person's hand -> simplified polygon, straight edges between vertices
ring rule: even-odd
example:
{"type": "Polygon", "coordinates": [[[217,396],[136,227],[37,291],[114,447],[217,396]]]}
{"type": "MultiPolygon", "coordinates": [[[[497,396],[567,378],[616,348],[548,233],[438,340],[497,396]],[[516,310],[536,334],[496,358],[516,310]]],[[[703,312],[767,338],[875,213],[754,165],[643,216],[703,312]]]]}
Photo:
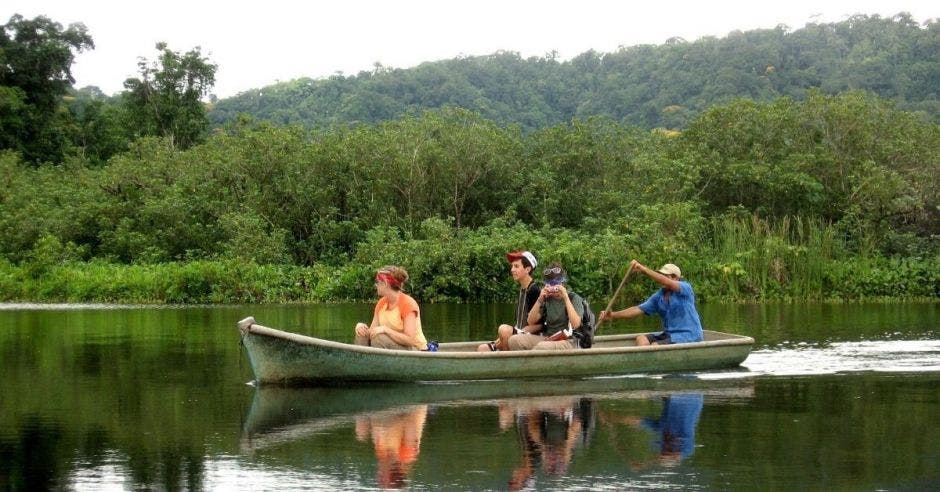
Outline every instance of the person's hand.
{"type": "Polygon", "coordinates": [[[386,332],[388,330],[383,326],[378,326],[376,327],[371,329],[370,332],[370,338],[374,338],[379,335],[386,332]]]}
{"type": "Polygon", "coordinates": [[[630,267],[633,271],[642,273],[644,267],[638,260],[634,259],[630,261],[630,267]]]}
{"type": "Polygon", "coordinates": [[[552,296],[553,294],[554,289],[552,286],[546,285],[544,285],[540,293],[539,301],[544,302],[547,298],[552,296]]]}
{"type": "Polygon", "coordinates": [[[565,284],[560,284],[554,287],[553,295],[557,298],[563,299],[568,296],[567,295],[567,291],[564,285],[565,284]]]}
{"type": "Polygon", "coordinates": [[[369,336],[370,332],[370,328],[366,325],[363,323],[358,323],[355,328],[356,335],[364,337],[365,336],[369,336]]]}
{"type": "Polygon", "coordinates": [[[604,310],[600,312],[599,317],[600,320],[611,320],[613,319],[612,312],[610,311],[604,310]]]}

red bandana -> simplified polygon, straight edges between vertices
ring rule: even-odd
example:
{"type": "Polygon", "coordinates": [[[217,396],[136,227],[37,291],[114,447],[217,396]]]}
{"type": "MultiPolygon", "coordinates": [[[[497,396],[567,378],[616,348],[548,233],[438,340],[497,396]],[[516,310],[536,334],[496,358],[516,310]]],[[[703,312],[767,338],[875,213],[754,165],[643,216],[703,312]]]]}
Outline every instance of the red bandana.
{"type": "Polygon", "coordinates": [[[385,282],[391,287],[396,288],[401,286],[400,282],[394,277],[390,274],[386,272],[378,272],[375,277],[377,282],[385,282]]]}

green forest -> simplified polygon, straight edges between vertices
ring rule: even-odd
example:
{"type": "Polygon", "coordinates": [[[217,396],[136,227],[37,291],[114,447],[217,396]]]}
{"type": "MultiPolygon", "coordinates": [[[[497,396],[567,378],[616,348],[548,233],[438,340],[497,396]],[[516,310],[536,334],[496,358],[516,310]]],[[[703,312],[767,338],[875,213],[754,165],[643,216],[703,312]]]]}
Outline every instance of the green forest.
{"type": "MultiPolygon", "coordinates": [[[[474,106],[445,98],[359,119],[337,110],[331,120],[269,117],[258,111],[210,124],[228,101],[207,104],[217,67],[196,48],[182,53],[159,42],[154,60],[143,59],[122,93],[108,97],[93,88],[73,89],[70,68],[75,52],[94,48],[91,36],[82,25],[62,26],[49,19],[13,17],[0,31],[0,173],[5,184],[0,193],[0,300],[185,303],[365,300],[373,297],[372,274],[382,264],[401,264],[412,274],[409,289],[421,302],[508,301],[514,293],[503,255],[514,249],[531,249],[544,262],[559,260],[567,266],[573,288],[599,304],[612,293],[632,257],[649,264],[678,263],[702,300],[940,298],[940,132],[935,109],[940,78],[940,46],[936,22],[920,26],[904,15],[889,19],[861,16],[838,24],[738,33],[722,38],[630,48],[608,55],[588,54],[563,63],[548,59],[523,61],[511,54],[422,65],[415,69],[312,82],[311,88],[341,83],[364,89],[369,81],[411,80],[416,92],[433,92],[446,86],[413,78],[431,68],[459,79],[467,74],[456,66],[509,59],[487,90],[502,88],[515,105],[474,106]],[[652,78],[668,76],[665,52],[690,60],[708,45],[719,53],[737,46],[728,63],[759,65],[774,39],[783,40],[768,91],[705,90],[722,77],[690,75],[702,87],[668,96],[649,90],[652,78]],[[518,77],[520,90],[557,84],[561,93],[592,97],[580,84],[593,73],[601,98],[556,113],[498,78],[518,77]],[[642,70],[623,70],[624,79],[581,70],[573,79],[523,68],[544,65],[566,70],[589,59],[610,67],[609,56],[645,67],[647,84],[634,83],[642,70]],[[850,82],[844,68],[813,69],[840,44],[844,64],[865,44],[872,68],[888,58],[894,66],[884,79],[875,68],[850,82]],[[647,120],[632,105],[641,99],[659,109],[647,120]],[[664,101],[679,108],[673,124],[662,121],[664,101]],[[892,45],[859,39],[896,33],[892,45]],[[796,38],[803,39],[802,50],[784,49],[796,38]],[[803,67],[804,80],[785,67],[803,67]]],[[[389,99],[353,91],[338,100],[380,102],[389,99]]],[[[631,300],[653,288],[639,281],[627,285],[631,300]]],[[[305,105],[287,96],[263,100],[298,109],[305,105]]],[[[326,108],[334,101],[313,91],[306,100],[326,108]]]]}
{"type": "Polygon", "coordinates": [[[568,61],[559,60],[556,53],[524,59],[512,51],[426,63],[412,69],[397,69],[376,64],[373,70],[350,76],[339,74],[320,80],[303,78],[249,91],[216,103],[208,115],[214,125],[234,121],[242,113],[273,122],[316,127],[344,123],[376,123],[450,105],[466,108],[500,124],[515,124],[527,131],[601,115],[623,124],[648,128],[683,129],[706,109],[741,97],[768,103],[782,96],[802,100],[815,88],[829,95],[851,90],[865,90],[895,102],[899,109],[924,113],[930,120],[940,123],[940,25],[934,20],[921,25],[905,13],[892,18],[859,15],[835,24],[810,24],[794,31],[782,25],[775,28],[731,33],[722,38],[710,37],[689,41],[676,37],[661,45],[628,46],[611,53],[585,52],[568,61]]]}

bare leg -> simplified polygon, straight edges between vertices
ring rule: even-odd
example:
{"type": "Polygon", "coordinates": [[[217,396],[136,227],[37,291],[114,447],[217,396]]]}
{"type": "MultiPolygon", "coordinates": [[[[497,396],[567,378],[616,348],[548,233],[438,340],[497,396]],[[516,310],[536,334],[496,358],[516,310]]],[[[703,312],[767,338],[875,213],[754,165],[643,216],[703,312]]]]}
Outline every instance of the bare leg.
{"type": "Polygon", "coordinates": [[[650,345],[650,342],[648,338],[644,335],[640,335],[636,337],[635,342],[636,346],[646,346],[650,345]]]}
{"type": "MultiPolygon", "coordinates": [[[[494,344],[498,350],[510,350],[508,341],[510,336],[514,335],[514,327],[504,324],[498,327],[498,337],[494,344]]],[[[477,349],[478,352],[487,352],[492,351],[490,347],[492,342],[479,345],[477,349]]]]}
{"type": "Polygon", "coordinates": [[[501,350],[509,350],[509,339],[514,333],[514,327],[504,324],[499,326],[498,331],[498,339],[497,348],[501,350]]]}

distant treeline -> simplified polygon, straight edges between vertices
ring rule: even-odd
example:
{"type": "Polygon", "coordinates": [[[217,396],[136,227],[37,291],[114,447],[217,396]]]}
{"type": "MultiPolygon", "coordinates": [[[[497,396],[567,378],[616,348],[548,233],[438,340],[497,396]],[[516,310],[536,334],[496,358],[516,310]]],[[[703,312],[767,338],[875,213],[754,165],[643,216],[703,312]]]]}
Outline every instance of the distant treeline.
{"type": "Polygon", "coordinates": [[[395,69],[376,65],[373,71],[350,76],[340,74],[321,80],[303,78],[249,91],[217,102],[207,115],[215,126],[233,122],[242,114],[277,123],[319,127],[343,123],[376,123],[447,106],[464,107],[502,125],[515,124],[527,131],[594,116],[606,116],[620,123],[647,128],[685,129],[704,109],[742,97],[768,102],[784,95],[802,100],[813,87],[831,95],[850,90],[866,90],[895,102],[900,109],[925,113],[933,122],[940,122],[940,25],[935,18],[921,25],[906,13],[889,18],[859,15],[838,23],[809,25],[794,31],[784,27],[731,33],[722,38],[708,37],[690,42],[676,37],[663,44],[625,47],[611,53],[585,52],[569,61],[559,61],[555,54],[524,59],[512,51],[426,63],[410,69],[395,69]]]}
{"type": "Polygon", "coordinates": [[[462,109],[443,109],[372,125],[341,125],[324,130],[245,122],[211,134],[206,142],[182,151],[165,139],[143,138],[101,166],[75,158],[56,166],[32,166],[10,151],[0,155],[0,174],[6,184],[0,191],[0,297],[7,299],[134,300],[177,302],[362,299],[370,297],[372,269],[387,263],[401,264],[413,272],[412,288],[425,300],[503,300],[511,296],[502,255],[510,249],[531,248],[545,261],[559,259],[570,266],[574,286],[593,297],[609,295],[631,256],[652,263],[677,262],[700,287],[704,298],[750,299],[799,297],[940,296],[940,207],[940,126],[865,92],[834,96],[811,92],[804,101],[782,98],[766,104],[741,99],[709,109],[680,132],[641,129],[602,118],[589,118],[525,133],[462,109]]]}

